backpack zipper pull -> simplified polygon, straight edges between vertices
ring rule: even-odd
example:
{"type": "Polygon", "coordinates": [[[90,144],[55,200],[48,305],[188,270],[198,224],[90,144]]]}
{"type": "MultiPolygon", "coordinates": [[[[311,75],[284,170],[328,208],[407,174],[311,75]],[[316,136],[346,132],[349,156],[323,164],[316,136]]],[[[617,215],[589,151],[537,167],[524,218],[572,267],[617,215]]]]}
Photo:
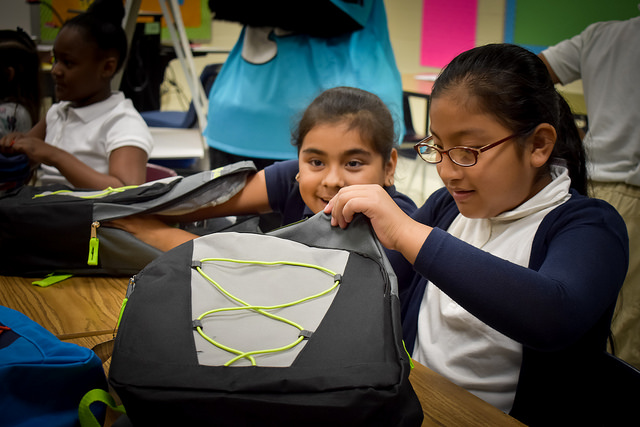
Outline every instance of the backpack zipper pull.
{"type": "Polygon", "coordinates": [[[134,291],[136,283],[136,275],[134,275],[130,278],[129,283],[125,297],[122,302],[121,307],[116,326],[114,332],[114,336],[119,327],[123,314],[129,298],[133,291],[134,291]]]}
{"type": "Polygon", "coordinates": [[[98,265],[98,254],[99,240],[97,237],[97,228],[100,227],[100,223],[98,221],[94,221],[91,225],[91,236],[89,244],[89,252],[87,264],[90,265],[98,265]]]}

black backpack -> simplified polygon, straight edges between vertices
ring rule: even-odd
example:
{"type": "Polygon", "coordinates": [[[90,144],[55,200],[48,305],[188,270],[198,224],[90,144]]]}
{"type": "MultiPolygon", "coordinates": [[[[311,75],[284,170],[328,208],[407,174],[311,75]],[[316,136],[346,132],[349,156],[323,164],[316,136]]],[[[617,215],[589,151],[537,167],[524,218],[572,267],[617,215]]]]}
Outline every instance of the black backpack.
{"type": "Polygon", "coordinates": [[[184,213],[207,204],[224,202],[243,188],[247,175],[256,170],[252,162],[240,162],[225,167],[199,173],[186,177],[172,177],[139,185],[98,191],[90,190],[79,190],[60,185],[41,187],[25,186],[0,197],[0,274],[11,276],[40,277],[54,273],[58,274],[67,273],[79,275],[133,275],[162,253],[123,230],[101,226],[104,221],[141,213],[184,213]]]}
{"type": "Polygon", "coordinates": [[[408,378],[411,362],[401,339],[400,310],[395,275],[366,217],[360,216],[345,230],[330,225],[330,216],[320,213],[308,219],[265,234],[224,232],[197,238],[162,255],[132,278],[115,343],[108,380],[125,405],[129,421],[136,425],[294,426],[417,426],[422,423],[422,409],[408,378]]]}

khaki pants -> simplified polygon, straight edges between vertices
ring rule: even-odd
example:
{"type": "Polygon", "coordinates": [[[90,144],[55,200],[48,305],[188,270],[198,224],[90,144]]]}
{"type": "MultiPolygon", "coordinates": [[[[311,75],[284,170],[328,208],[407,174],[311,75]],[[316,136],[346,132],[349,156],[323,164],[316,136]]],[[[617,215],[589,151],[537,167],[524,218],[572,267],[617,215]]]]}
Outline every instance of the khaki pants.
{"type": "Polygon", "coordinates": [[[614,339],[615,354],[622,359],[640,369],[640,187],[618,183],[591,182],[592,196],[606,201],[616,208],[626,222],[629,238],[630,252],[628,272],[618,298],[611,327],[614,339]]]}

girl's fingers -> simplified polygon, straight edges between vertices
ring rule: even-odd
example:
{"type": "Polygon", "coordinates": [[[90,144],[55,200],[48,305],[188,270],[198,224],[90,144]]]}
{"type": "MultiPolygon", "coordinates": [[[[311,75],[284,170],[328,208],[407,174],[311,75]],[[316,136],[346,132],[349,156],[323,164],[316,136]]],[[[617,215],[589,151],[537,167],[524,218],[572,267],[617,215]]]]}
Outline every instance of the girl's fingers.
{"type": "Polygon", "coordinates": [[[338,227],[345,228],[352,220],[356,213],[363,213],[368,216],[367,212],[375,202],[376,198],[378,198],[377,191],[385,191],[378,185],[373,184],[371,185],[356,185],[342,188],[331,200],[325,208],[325,213],[332,213],[331,224],[338,227]]]}

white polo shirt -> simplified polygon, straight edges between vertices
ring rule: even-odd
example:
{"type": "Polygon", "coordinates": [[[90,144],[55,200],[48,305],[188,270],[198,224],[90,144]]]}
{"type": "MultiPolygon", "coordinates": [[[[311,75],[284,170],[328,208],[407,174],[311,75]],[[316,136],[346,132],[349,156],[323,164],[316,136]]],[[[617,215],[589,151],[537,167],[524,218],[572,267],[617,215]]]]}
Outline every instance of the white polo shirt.
{"type": "MultiPolygon", "coordinates": [[[[153,141],[148,127],[130,100],[125,98],[123,92],[114,92],[110,97],[103,101],[80,108],[73,108],[67,100],[55,104],[47,111],[46,122],[47,127],[45,141],[72,154],[84,163],[101,173],[107,174],[109,169],[109,156],[113,150],[126,146],[138,147],[143,150],[149,155],[152,149],[153,141]]],[[[41,165],[40,181],[42,185],[57,183],[71,185],[54,166],[41,165]]]]}

